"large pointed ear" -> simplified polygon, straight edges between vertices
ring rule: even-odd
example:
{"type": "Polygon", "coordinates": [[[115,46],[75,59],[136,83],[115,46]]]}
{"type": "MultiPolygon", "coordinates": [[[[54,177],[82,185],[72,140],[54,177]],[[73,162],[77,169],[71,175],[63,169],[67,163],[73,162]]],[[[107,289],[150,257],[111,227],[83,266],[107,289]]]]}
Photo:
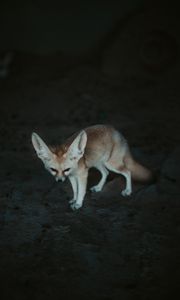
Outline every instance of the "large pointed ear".
{"type": "Polygon", "coordinates": [[[52,157],[52,153],[48,147],[44,142],[36,133],[32,133],[32,143],[37,154],[39,158],[43,161],[51,160],[52,157]]]}
{"type": "Polygon", "coordinates": [[[75,139],[72,143],[68,149],[67,154],[69,155],[70,159],[73,159],[78,161],[83,155],[84,153],[87,142],[87,135],[85,131],[83,130],[82,130],[75,139]]]}

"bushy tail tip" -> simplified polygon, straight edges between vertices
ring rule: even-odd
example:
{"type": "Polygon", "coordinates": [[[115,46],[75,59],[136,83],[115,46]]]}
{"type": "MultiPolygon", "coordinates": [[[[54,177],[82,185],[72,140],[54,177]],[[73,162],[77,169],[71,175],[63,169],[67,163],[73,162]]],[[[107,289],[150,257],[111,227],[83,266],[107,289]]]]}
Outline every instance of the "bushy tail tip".
{"type": "Polygon", "coordinates": [[[138,181],[144,183],[150,183],[155,181],[155,176],[154,172],[150,170],[136,161],[131,157],[127,157],[126,160],[126,167],[130,170],[133,180],[138,181]]]}

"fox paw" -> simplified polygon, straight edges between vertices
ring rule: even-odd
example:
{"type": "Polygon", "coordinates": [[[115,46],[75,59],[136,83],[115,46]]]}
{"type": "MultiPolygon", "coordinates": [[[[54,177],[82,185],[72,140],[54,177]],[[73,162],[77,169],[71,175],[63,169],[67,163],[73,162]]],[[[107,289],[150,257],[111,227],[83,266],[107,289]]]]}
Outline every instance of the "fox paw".
{"type": "Polygon", "coordinates": [[[100,192],[102,189],[103,188],[97,185],[92,187],[89,189],[93,192],[100,192]]]}
{"type": "Polygon", "coordinates": [[[71,204],[75,203],[77,201],[74,199],[72,199],[68,202],[71,204]]]}
{"type": "Polygon", "coordinates": [[[122,196],[129,196],[131,193],[132,192],[131,189],[125,189],[121,192],[122,196]]]}
{"type": "Polygon", "coordinates": [[[82,205],[75,202],[73,203],[72,203],[70,207],[71,207],[72,210],[76,210],[80,208],[82,205]]]}

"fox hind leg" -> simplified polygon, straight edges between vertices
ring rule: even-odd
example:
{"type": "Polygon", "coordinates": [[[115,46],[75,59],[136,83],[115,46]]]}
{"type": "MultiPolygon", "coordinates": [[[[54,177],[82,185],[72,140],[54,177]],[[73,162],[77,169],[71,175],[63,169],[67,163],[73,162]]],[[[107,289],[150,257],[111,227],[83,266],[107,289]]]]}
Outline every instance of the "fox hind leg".
{"type": "Polygon", "coordinates": [[[122,166],[118,167],[114,166],[115,165],[110,162],[108,162],[107,161],[106,166],[109,170],[118,174],[120,174],[124,176],[126,180],[126,185],[125,189],[120,193],[124,196],[127,196],[131,194],[132,192],[132,186],[131,177],[131,173],[126,167],[122,166]]]}
{"type": "Polygon", "coordinates": [[[120,193],[124,196],[127,196],[131,194],[132,193],[132,189],[131,176],[131,172],[128,170],[126,170],[120,173],[121,174],[126,178],[126,185],[125,189],[120,193]]]}

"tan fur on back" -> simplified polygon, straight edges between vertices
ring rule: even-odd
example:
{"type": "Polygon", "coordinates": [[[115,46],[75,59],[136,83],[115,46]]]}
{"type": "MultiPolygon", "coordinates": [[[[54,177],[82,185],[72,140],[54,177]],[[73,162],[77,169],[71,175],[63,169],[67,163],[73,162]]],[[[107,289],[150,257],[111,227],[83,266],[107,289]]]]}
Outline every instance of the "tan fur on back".
{"type": "MultiPolygon", "coordinates": [[[[82,165],[83,160],[88,168],[98,165],[101,162],[109,162],[117,168],[122,169],[125,167],[130,170],[134,179],[142,181],[146,181],[151,180],[152,176],[152,172],[138,163],[133,159],[128,146],[127,142],[123,136],[115,129],[109,125],[93,125],[95,126],[88,127],[84,129],[87,135],[87,144],[85,150],[84,157],[80,160],[79,165],[82,165]]],[[[63,160],[63,156],[66,152],[69,147],[81,131],[78,131],[65,141],[64,144],[52,149],[55,154],[56,154],[59,161],[63,160]]]]}
{"type": "MultiPolygon", "coordinates": [[[[87,134],[87,143],[84,155],[88,167],[92,166],[95,163],[104,158],[109,159],[117,142],[117,136],[118,138],[118,143],[119,141],[119,134],[112,126],[104,125],[96,125],[94,126],[88,127],[84,129],[87,134]]],[[[67,150],[72,143],[75,138],[77,137],[80,132],[81,131],[79,131],[66,140],[63,145],[57,147],[53,149],[53,151],[58,157],[62,157],[62,156],[67,150]]],[[[124,139],[122,137],[122,142],[124,143],[124,139]]],[[[124,144],[122,144],[122,148],[123,146],[124,144]]]]}

